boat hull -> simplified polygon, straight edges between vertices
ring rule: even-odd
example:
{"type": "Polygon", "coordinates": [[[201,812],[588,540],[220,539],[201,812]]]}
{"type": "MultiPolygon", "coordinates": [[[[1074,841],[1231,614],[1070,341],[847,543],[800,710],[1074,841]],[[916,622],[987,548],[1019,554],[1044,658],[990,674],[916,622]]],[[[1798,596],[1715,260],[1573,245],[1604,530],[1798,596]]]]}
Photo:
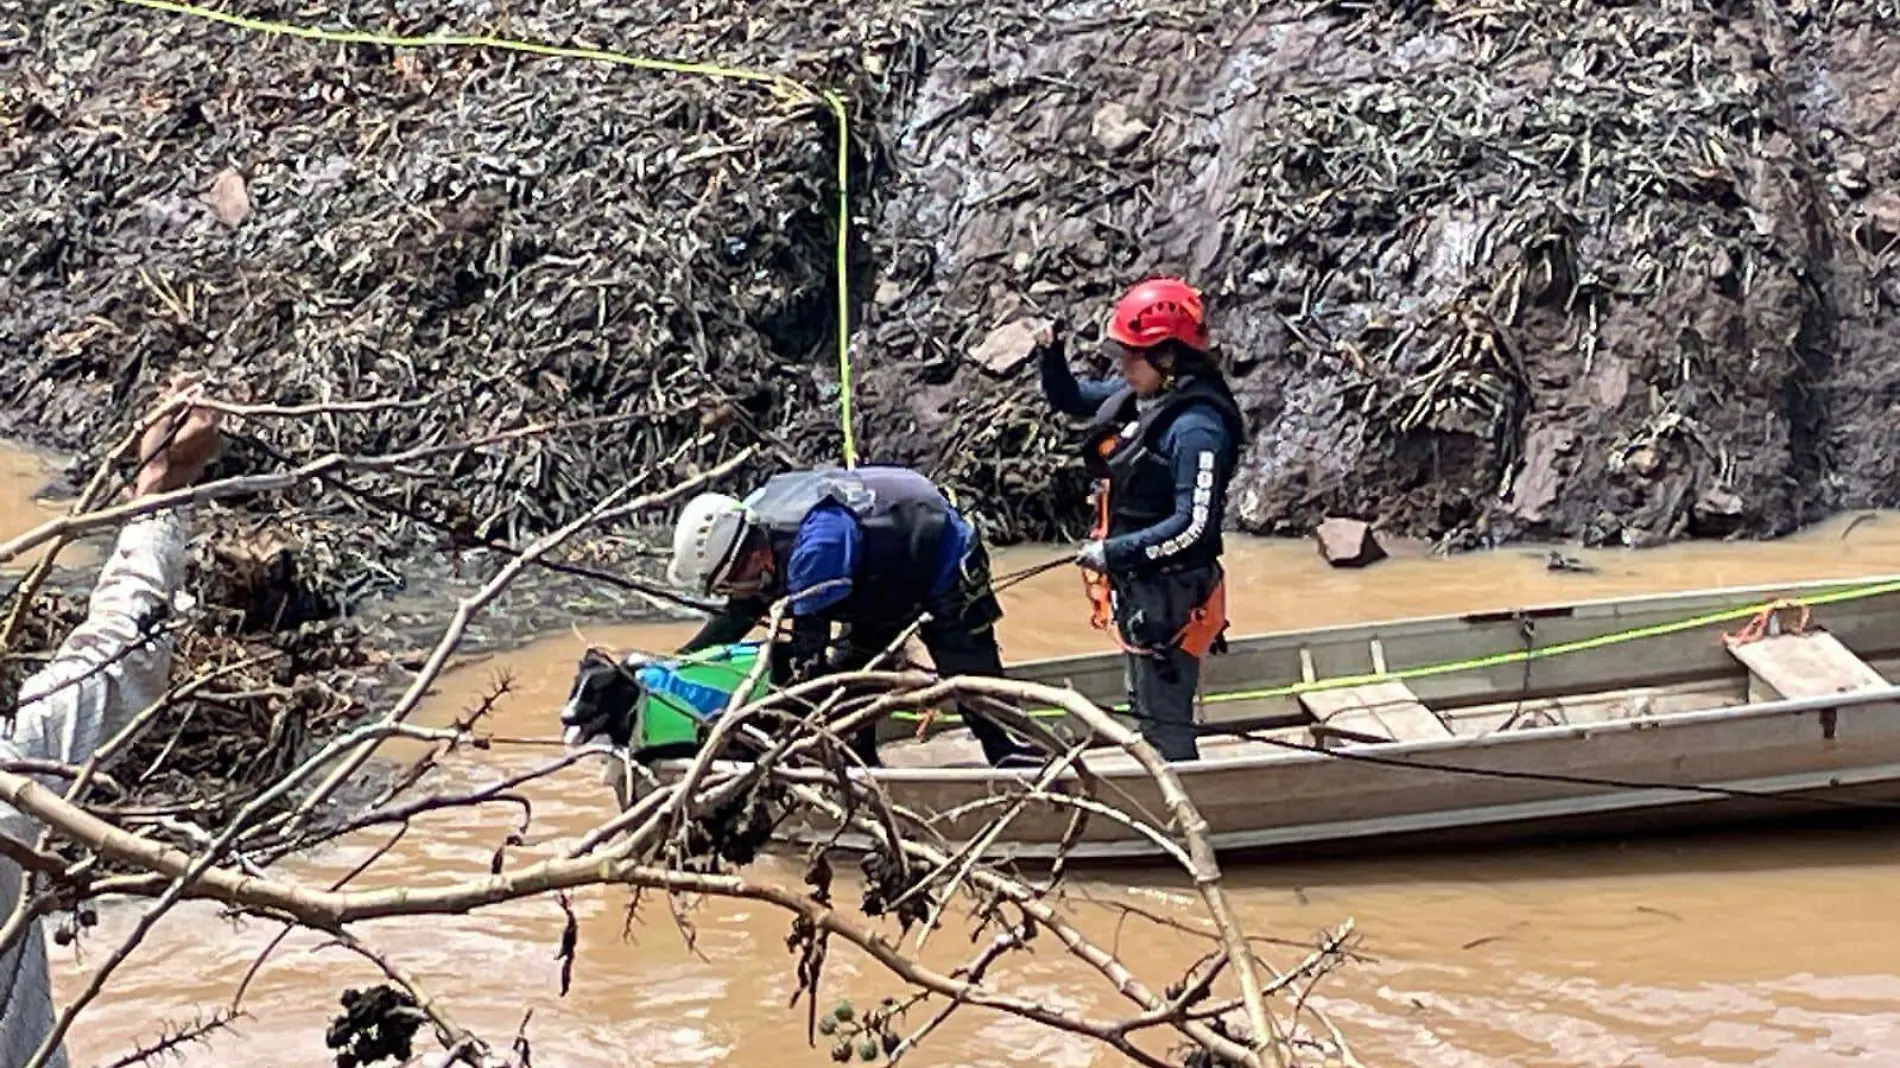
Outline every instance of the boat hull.
{"type": "MultiPolygon", "coordinates": [[[[1175,764],[1174,769],[1207,824],[1211,842],[1221,854],[1331,853],[1398,843],[1475,844],[1558,836],[1641,833],[1776,818],[1824,816],[1900,803],[1900,702],[1886,701],[1823,709],[1781,702],[1575,726],[1542,727],[1446,741],[1355,745],[1324,752],[1278,752],[1175,764]]],[[[1034,775],[983,768],[895,768],[871,772],[893,803],[913,813],[936,816],[931,829],[953,851],[1009,809],[1034,775]]],[[[984,853],[991,859],[1053,859],[1076,809],[1058,801],[1028,800],[984,853]]],[[[1126,812],[1143,813],[1168,842],[1180,843],[1156,784],[1122,755],[1101,751],[1093,796],[1126,812]]],[[[1169,845],[1103,815],[1093,815],[1068,855],[1077,860],[1149,860],[1167,857],[1169,845]]],[[[782,828],[788,843],[832,841],[844,849],[864,848],[865,841],[808,815],[782,828]]],[[[1072,771],[1055,780],[1052,789],[1079,795],[1082,778],[1072,771]]]]}
{"type": "MultiPolygon", "coordinates": [[[[1900,670],[1900,580],[1882,579],[1722,590],[1238,638],[1234,654],[1209,661],[1211,680],[1227,690],[1282,691],[1205,709],[1204,759],[1173,766],[1222,854],[1333,852],[1424,842],[1444,845],[1594,834],[1631,834],[1789,817],[1810,818],[1900,804],[1900,690],[1883,684],[1900,670]],[[1859,693],[1834,693],[1828,664],[1810,657],[1803,685],[1823,679],[1816,696],[1776,700],[1723,635],[1779,594],[1816,602],[1810,623],[1863,660],[1859,693]],[[1446,724],[1439,737],[1318,747],[1308,729],[1260,731],[1248,719],[1284,724],[1313,720],[1297,688],[1322,679],[1405,672],[1406,696],[1446,724]],[[1549,657],[1505,659],[1504,653],[1565,643],[1549,657]],[[1441,672],[1427,667],[1461,659],[1470,667],[1441,672]],[[1532,709],[1552,725],[1523,727],[1532,709]]],[[[985,834],[985,855],[997,859],[1052,859],[1068,834],[1076,808],[1055,796],[1018,801],[1037,773],[935,763],[867,770],[894,804],[926,821],[926,831],[952,852],[985,834]],[[1008,825],[992,837],[984,828],[1008,811],[1008,825]]],[[[1181,847],[1156,783],[1123,753],[1098,750],[1088,753],[1089,778],[1067,771],[1050,788],[1145,817],[1147,830],[1094,813],[1066,854],[1076,860],[1153,860],[1181,847]]],[[[1114,698],[1118,657],[1090,655],[1015,665],[1012,677],[1076,689],[1100,703],[1114,698]]],[[[788,843],[867,844],[807,811],[781,828],[788,843]]],[[[654,766],[662,782],[680,773],[683,761],[654,766]]]]}

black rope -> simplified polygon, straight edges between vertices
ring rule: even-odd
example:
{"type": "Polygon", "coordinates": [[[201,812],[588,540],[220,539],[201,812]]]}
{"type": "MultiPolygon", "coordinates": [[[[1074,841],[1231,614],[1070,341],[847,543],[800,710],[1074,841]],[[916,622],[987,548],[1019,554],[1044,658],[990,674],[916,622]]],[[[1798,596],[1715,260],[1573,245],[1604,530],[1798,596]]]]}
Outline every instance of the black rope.
{"type": "MultiPolygon", "coordinates": [[[[1851,801],[1722,787],[1607,778],[1548,772],[1515,771],[1455,764],[1433,763],[1340,750],[1268,736],[1249,729],[1194,723],[1191,729],[1204,736],[1235,737],[1293,751],[1323,755],[1334,759],[1400,768],[1431,770],[1476,777],[1627,789],[1663,790],[1747,800],[1758,800],[1845,810],[1900,810],[1900,802],[1872,801],[1851,801]]],[[[1020,572],[998,586],[1045,572],[1072,560],[1066,556],[1020,572]]],[[[1535,647],[1534,620],[1520,619],[1521,634],[1527,651],[1535,647]]],[[[1160,722],[1132,709],[1117,714],[1140,723],[1160,722]]],[[[1531,661],[1526,659],[1523,689],[1529,690],[1531,661]]],[[[1522,709],[1522,697],[1511,718],[1515,720],[1522,709]]]]}
{"type": "Polygon", "coordinates": [[[992,582],[992,592],[1000,592],[1029,579],[1048,572],[1073,561],[1074,557],[1069,554],[1010,573],[992,582]]]}
{"type": "MultiPolygon", "coordinates": [[[[1255,731],[1224,729],[1216,725],[1195,724],[1196,733],[1242,738],[1288,750],[1323,755],[1334,759],[1400,768],[1439,771],[1455,774],[1511,780],[1608,787],[1620,789],[1663,790],[1712,795],[1735,799],[1764,800],[1850,810],[1900,810],[1900,802],[1872,801],[1849,801],[1820,797],[1803,797],[1786,794],[1722,787],[1607,778],[1550,772],[1519,771],[1454,764],[1430,763],[1352,751],[1345,751],[1263,735],[1255,731]]],[[[1139,720],[1148,718],[1136,715],[1129,717],[1139,720]]]]}

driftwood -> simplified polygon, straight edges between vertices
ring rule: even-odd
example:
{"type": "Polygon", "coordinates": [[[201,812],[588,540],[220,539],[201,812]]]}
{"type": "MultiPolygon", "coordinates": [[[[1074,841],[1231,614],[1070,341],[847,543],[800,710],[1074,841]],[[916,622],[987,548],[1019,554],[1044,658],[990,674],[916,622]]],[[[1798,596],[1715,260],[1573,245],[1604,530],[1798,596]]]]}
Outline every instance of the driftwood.
{"type": "MultiPolygon", "coordinates": [[[[503,53],[289,40],[111,0],[64,0],[11,34],[0,112],[17,117],[0,147],[0,269],[22,299],[0,303],[0,427],[70,448],[103,446],[102,417],[141,375],[186,359],[212,365],[233,393],[298,406],[390,393],[421,407],[332,413],[294,430],[296,453],[385,454],[527,418],[640,415],[615,432],[466,457],[454,491],[421,485],[408,504],[466,535],[519,543],[573,519],[626,472],[660,464],[678,443],[710,430],[669,479],[759,442],[779,464],[839,458],[841,406],[852,399],[863,456],[920,465],[954,486],[1000,537],[1079,535],[1087,520],[1070,437],[1035,395],[1018,325],[1066,316],[1087,342],[1117,288],[1150,271],[1181,271],[1203,286],[1255,431],[1230,518],[1251,529],[1302,533],[1329,511],[1375,516],[1396,535],[1452,535],[1463,544],[1544,529],[1616,544],[1703,533],[1780,533],[1808,508],[1893,503],[1887,343],[1900,308],[1900,205],[1889,84],[1900,59],[1900,10],[1889,0],[1799,6],[1505,1],[1472,13],[1408,4],[1244,5],[1133,0],[1102,11],[1002,0],[586,6],[573,0],[420,13],[357,0],[277,7],[231,0],[221,11],[396,34],[480,34],[754,68],[840,97],[850,118],[846,165],[857,235],[837,285],[836,114],[806,91],[503,53]],[[840,297],[850,314],[855,399],[836,368],[840,297]]],[[[302,494],[347,541],[361,501],[302,494]]]]}
{"type": "MultiPolygon", "coordinates": [[[[803,682],[729,708],[687,777],[639,796],[561,856],[516,868],[469,871],[448,886],[351,889],[424,814],[454,807],[517,803],[521,786],[610,753],[598,746],[555,754],[488,785],[444,793],[427,790],[431,769],[446,753],[560,746],[554,722],[545,737],[501,737],[483,730],[483,717],[506,686],[448,727],[418,727],[407,719],[463,646],[476,620],[531,568],[595,526],[634,516],[741,468],[751,455],[742,450],[693,479],[640,493],[631,480],[592,503],[575,519],[524,547],[446,615],[438,640],[405,687],[377,699],[309,674],[290,646],[251,634],[248,654],[232,643],[243,636],[217,606],[169,622],[180,652],[176,685],[78,768],[22,764],[0,769],[0,797],[43,827],[39,842],[0,841],[0,853],[32,874],[35,887],[0,929],[2,950],[55,907],[87,912],[106,894],[148,900],[130,933],[103,952],[83,987],[60,1010],[55,1033],[27,1064],[41,1066],[63,1036],[109,998],[115,972],[171,907],[184,900],[216,900],[243,914],[319,933],[383,971],[386,986],[350,993],[332,1039],[399,1053],[425,1023],[445,1054],[484,1066],[520,1064],[525,1046],[468,1030],[403,967],[356,931],[372,918],[456,915],[526,898],[557,898],[593,885],[663,893],[683,924],[687,898],[736,897],[782,909],[793,921],[800,991],[815,998],[829,945],[850,945],[880,965],[908,998],[887,1004],[934,1011],[914,1028],[894,1006],[827,1022],[834,1057],[872,1050],[899,1061],[962,1007],[1004,1013],[1102,1043],[1137,1064],[1168,1065],[1186,1049],[1189,1063],[1289,1066],[1344,1053],[1343,1042],[1303,998],[1306,987],[1349,954],[1343,933],[1277,973],[1261,959],[1259,933],[1243,931],[1228,905],[1203,822],[1172,771],[1141,738],[1072,692],[997,679],[951,678],[880,668],[803,682]],[[893,805],[869,778],[849,773],[856,757],[841,739],[881,717],[962,698],[1011,721],[1049,750],[1049,763],[1018,797],[1000,799],[996,833],[1028,801],[1078,801],[1092,817],[1127,820],[1169,844],[1201,896],[1209,954],[1189,975],[1140,977],[1064,914],[1060,873],[1046,885],[940,846],[920,815],[893,805]],[[194,747],[178,738],[179,720],[203,713],[205,696],[285,659],[294,666],[238,705],[263,710],[306,693],[333,691],[342,706],[252,780],[198,783],[216,794],[134,814],[138,776],[194,747]],[[1017,708],[1056,704],[1143,764],[1168,802],[1161,820],[1045,789],[1063,767],[1086,771],[1087,754],[1045,734],[1017,708]],[[863,902],[852,908],[833,897],[830,850],[811,854],[804,886],[789,886],[748,872],[778,818],[800,806],[816,810],[874,842],[863,902]],[[1035,952],[1040,931],[1127,1001],[1126,1014],[1068,1012],[1010,990],[992,966],[1010,954],[1035,952]],[[273,869],[281,859],[369,827],[390,832],[386,843],[340,882],[308,886],[273,869]],[[949,973],[923,964],[918,953],[929,930],[958,922],[966,907],[973,935],[985,948],[965,967],[949,973]],[[369,764],[375,744],[395,737],[425,742],[431,748],[408,769],[369,764]],[[339,809],[340,787],[380,768],[378,795],[363,807],[339,809]],[[771,742],[751,765],[731,765],[732,744],[771,742]],[[917,934],[909,950],[891,930],[917,934]]],[[[190,501],[214,510],[240,484],[228,479],[127,504],[77,509],[14,541],[34,546],[190,501]]],[[[351,465],[422,476],[430,462],[454,462],[455,450],[432,447],[391,456],[320,458],[241,478],[245,487],[297,488],[320,472],[351,465]]],[[[196,1026],[158,1032],[131,1057],[176,1047],[239,1019],[248,978],[236,990],[230,1012],[196,1026]]],[[[17,639],[39,645],[57,636],[29,609],[17,639]]],[[[314,411],[265,412],[252,405],[242,417],[319,418],[314,411]]],[[[281,935],[260,953],[254,974],[282,941],[281,935]]]]}

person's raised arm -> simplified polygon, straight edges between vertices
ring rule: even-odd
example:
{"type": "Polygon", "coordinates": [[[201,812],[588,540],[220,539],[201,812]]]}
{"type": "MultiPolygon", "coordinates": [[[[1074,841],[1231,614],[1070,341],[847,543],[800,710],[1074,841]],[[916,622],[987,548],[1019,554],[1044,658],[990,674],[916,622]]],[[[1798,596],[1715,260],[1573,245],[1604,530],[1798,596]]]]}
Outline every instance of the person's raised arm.
{"type": "MultiPolygon", "coordinates": [[[[17,712],[0,734],[0,746],[21,757],[75,764],[85,762],[105,739],[161,696],[167,686],[171,664],[171,642],[158,634],[184,571],[188,534],[185,519],[175,510],[133,519],[123,527],[90,596],[87,615],[40,670],[22,684],[17,712]]],[[[180,489],[197,479],[219,446],[216,411],[193,407],[162,418],[149,429],[140,444],[141,463],[127,494],[134,499],[180,489]]],[[[188,379],[174,379],[168,392],[175,395],[195,387],[188,379]]]]}
{"type": "MultiPolygon", "coordinates": [[[[170,641],[152,631],[168,610],[185,567],[185,522],[173,511],[131,520],[122,530],[90,596],[87,617],[60,646],[46,666],[23,682],[17,708],[0,729],[0,759],[25,759],[80,764],[91,758],[105,739],[164,694],[171,667],[170,641]]],[[[43,1043],[55,1026],[43,931],[36,919],[23,937],[0,955],[0,1062],[21,1063],[43,1043]]],[[[178,418],[163,418],[140,440],[140,464],[130,491],[133,498],[180,489],[197,478],[217,448],[216,413],[200,408],[179,408],[178,418]]],[[[0,860],[0,912],[11,913],[25,889],[22,870],[10,860],[0,860]]],[[[20,845],[33,840],[39,825],[17,809],[0,803],[0,831],[20,845]]],[[[44,787],[58,789],[64,784],[47,776],[36,776],[44,787]]],[[[189,380],[173,379],[173,394],[191,387],[189,380]]],[[[64,1050],[56,1050],[49,1064],[65,1066],[64,1050]]]]}
{"type": "Polygon", "coordinates": [[[1039,337],[1036,349],[1041,390],[1049,405],[1060,413],[1081,417],[1092,416],[1102,404],[1122,388],[1122,383],[1113,379],[1077,378],[1067,363],[1065,342],[1062,325],[1058,323],[1044,330],[1039,337]]]}

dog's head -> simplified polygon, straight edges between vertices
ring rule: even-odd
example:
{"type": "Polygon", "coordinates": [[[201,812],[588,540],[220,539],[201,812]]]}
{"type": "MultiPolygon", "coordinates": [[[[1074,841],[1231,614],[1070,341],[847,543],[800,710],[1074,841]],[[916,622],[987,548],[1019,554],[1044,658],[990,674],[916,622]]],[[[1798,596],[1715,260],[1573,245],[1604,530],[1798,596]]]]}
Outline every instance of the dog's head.
{"type": "Polygon", "coordinates": [[[638,654],[618,662],[599,650],[590,648],[579,661],[574,679],[560,713],[564,741],[569,745],[580,745],[599,740],[603,736],[614,745],[624,748],[630,744],[636,706],[643,693],[635,671],[652,659],[638,654]]]}

